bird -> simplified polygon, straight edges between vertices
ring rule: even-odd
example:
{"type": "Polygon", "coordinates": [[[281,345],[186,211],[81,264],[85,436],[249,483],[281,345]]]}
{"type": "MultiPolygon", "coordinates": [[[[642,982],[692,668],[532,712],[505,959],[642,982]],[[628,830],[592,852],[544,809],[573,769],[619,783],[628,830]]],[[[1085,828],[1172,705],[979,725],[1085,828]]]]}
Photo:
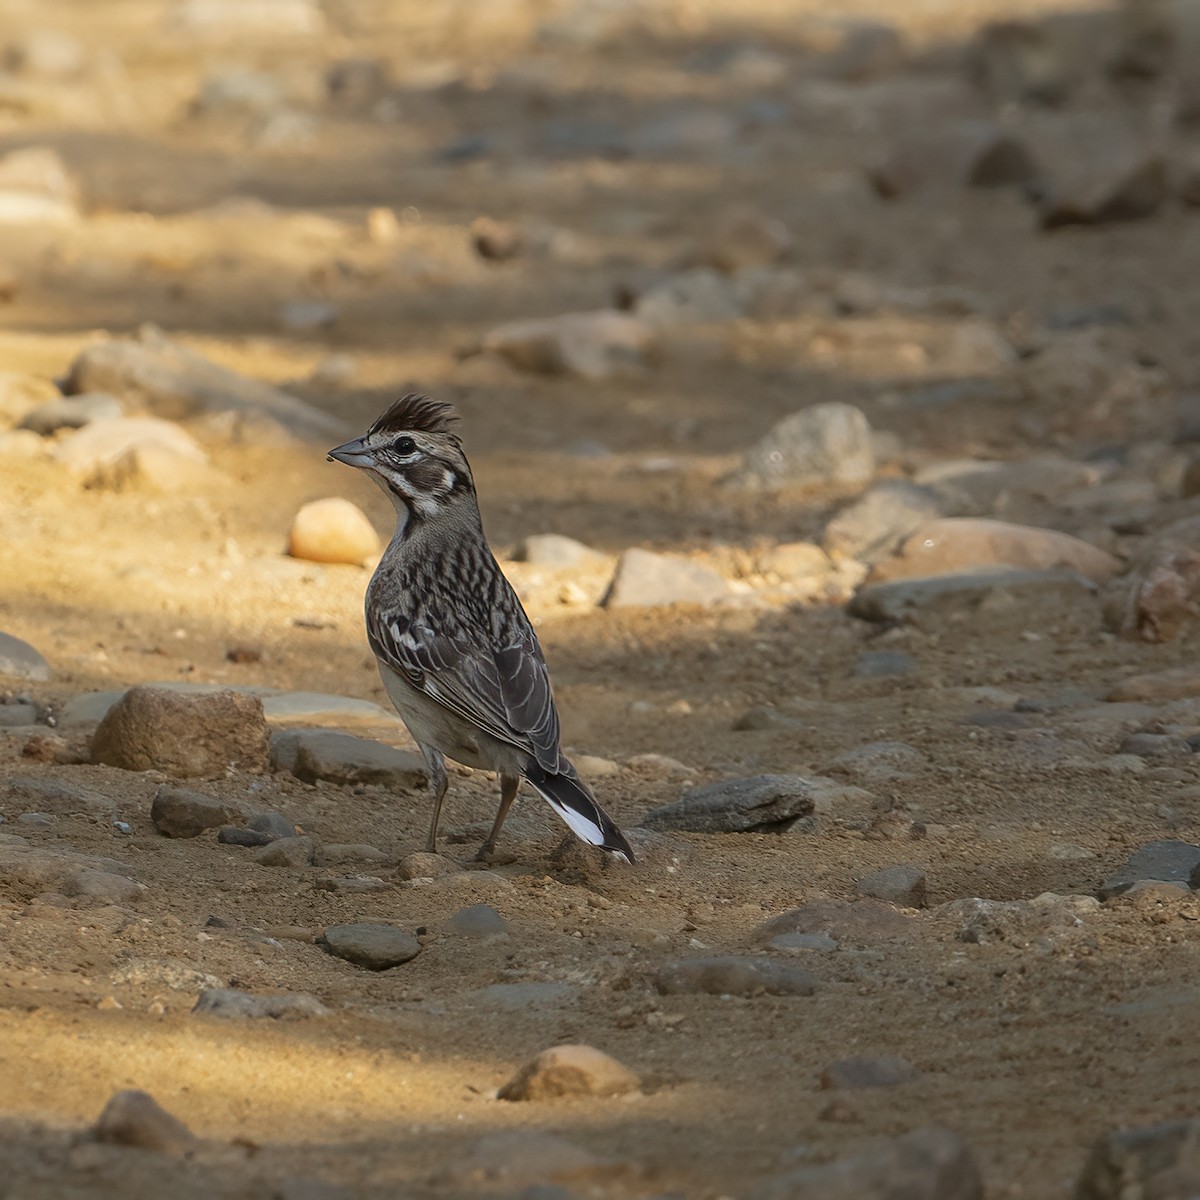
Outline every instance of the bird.
{"type": "Polygon", "coordinates": [[[362,470],[388,497],[396,512],[396,527],[368,585],[365,600],[366,632],[387,694],[420,749],[426,765],[433,808],[426,849],[435,854],[440,817],[448,782],[445,759],[498,773],[501,800],[492,828],[476,857],[491,862],[504,821],[523,781],[531,785],[578,838],[632,865],[636,857],[624,834],[604,810],[560,747],[560,721],[543,652],[532,624],[493,555],[483,529],[472,472],[456,429],[460,418],[450,403],[410,392],[391,404],[361,437],[329,450],[327,458],[362,470]]]}

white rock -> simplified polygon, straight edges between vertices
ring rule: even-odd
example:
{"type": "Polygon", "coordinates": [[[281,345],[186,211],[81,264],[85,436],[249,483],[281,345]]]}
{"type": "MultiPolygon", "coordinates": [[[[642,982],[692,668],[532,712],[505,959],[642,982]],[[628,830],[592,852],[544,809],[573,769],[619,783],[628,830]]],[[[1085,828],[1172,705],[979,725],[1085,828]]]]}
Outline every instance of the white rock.
{"type": "Polygon", "coordinates": [[[82,474],[90,474],[102,468],[110,468],[131,451],[152,447],[185,462],[202,465],[207,461],[204,451],[184,430],[171,422],[151,417],[123,417],[88,425],[64,438],[54,449],[54,457],[66,467],[82,474]]]}
{"type": "Polygon", "coordinates": [[[764,438],[747,452],[742,465],[728,481],[734,487],[747,491],[778,491],[790,488],[859,488],[869,483],[874,473],[875,461],[870,426],[860,410],[848,404],[829,403],[798,411],[778,422],[764,438]]]}
{"type": "Polygon", "coordinates": [[[593,381],[638,371],[645,365],[645,354],[653,343],[653,332],[647,323],[635,317],[614,311],[597,311],[515,321],[498,326],[485,335],[481,347],[485,351],[498,354],[520,369],[546,374],[568,374],[593,381]]]}
{"type": "Polygon", "coordinates": [[[307,503],[295,514],[288,539],[288,554],[295,558],[327,563],[361,564],[380,553],[380,539],[371,522],[356,505],[340,497],[331,497],[307,503]]]}
{"type": "Polygon", "coordinates": [[[636,547],[622,553],[603,603],[607,607],[659,606],[683,603],[707,605],[723,599],[733,594],[728,582],[711,567],[677,556],[656,554],[636,547]]]}

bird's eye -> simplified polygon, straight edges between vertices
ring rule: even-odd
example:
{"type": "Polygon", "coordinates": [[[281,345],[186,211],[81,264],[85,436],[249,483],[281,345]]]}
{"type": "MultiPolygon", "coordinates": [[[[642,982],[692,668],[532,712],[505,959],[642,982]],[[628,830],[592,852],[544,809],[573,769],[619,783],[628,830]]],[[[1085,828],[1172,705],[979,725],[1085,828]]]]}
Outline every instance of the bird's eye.
{"type": "Polygon", "coordinates": [[[413,438],[405,436],[398,439],[394,445],[394,450],[401,455],[408,455],[414,453],[417,448],[416,444],[413,438]]]}

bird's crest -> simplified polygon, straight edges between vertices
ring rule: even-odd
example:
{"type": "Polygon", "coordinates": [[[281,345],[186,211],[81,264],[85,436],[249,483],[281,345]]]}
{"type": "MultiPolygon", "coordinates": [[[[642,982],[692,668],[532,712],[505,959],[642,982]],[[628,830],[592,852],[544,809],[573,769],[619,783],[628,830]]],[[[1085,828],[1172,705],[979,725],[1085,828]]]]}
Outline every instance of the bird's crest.
{"type": "Polygon", "coordinates": [[[412,393],[405,395],[391,405],[373,424],[368,432],[368,437],[379,434],[398,434],[402,432],[422,432],[434,434],[452,434],[454,425],[458,420],[458,416],[452,404],[425,395],[412,393]]]}

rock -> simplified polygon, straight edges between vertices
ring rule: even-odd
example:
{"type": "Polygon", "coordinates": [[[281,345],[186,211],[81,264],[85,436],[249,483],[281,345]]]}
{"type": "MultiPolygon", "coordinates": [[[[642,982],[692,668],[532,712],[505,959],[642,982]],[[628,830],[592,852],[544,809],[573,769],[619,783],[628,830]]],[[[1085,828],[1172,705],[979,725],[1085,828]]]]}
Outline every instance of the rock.
{"type": "Polygon", "coordinates": [[[59,887],[62,894],[69,897],[83,897],[119,905],[127,905],[145,896],[148,890],[145,885],[113,871],[80,868],[68,874],[61,880],[59,887]]]}
{"type": "Polygon", "coordinates": [[[939,907],[938,912],[946,912],[961,922],[956,935],[957,940],[973,944],[988,944],[1002,942],[1018,947],[1026,947],[1032,944],[1052,944],[1076,933],[1083,925],[1082,917],[1097,910],[1100,902],[1091,896],[1063,896],[1047,893],[1030,901],[1000,901],[975,898],[965,898],[939,907]]]}
{"type": "Polygon", "coordinates": [[[1078,162],[1071,171],[1050,187],[1040,205],[1039,219],[1042,229],[1050,230],[1069,225],[1094,225],[1144,219],[1156,214],[1170,194],[1170,181],[1166,160],[1156,151],[1138,147],[1129,149],[1123,154],[1107,150],[1093,161],[1078,162]]]}
{"type": "Polygon", "coordinates": [[[758,569],[764,573],[773,574],[786,581],[827,576],[833,568],[831,560],[822,548],[811,542],[780,543],[761,555],[758,561],[758,569]]]}
{"type": "Polygon", "coordinates": [[[537,1200],[538,1191],[547,1191],[557,1200],[561,1189],[551,1186],[556,1182],[577,1183],[603,1172],[611,1173],[612,1169],[595,1156],[561,1137],[546,1132],[521,1130],[494,1134],[482,1138],[467,1152],[450,1158],[437,1177],[438,1182],[469,1186],[472,1192],[478,1191],[481,1185],[491,1190],[502,1188],[513,1194],[521,1188],[524,1200],[537,1200]]]}
{"type": "Polygon", "coordinates": [[[513,560],[552,570],[565,570],[604,561],[606,557],[577,540],[557,534],[529,535],[520,542],[513,554],[513,560]]]}
{"type": "Polygon", "coordinates": [[[913,927],[914,918],[905,915],[890,905],[871,900],[848,901],[834,900],[819,900],[791,909],[764,922],[753,931],[756,943],[764,945],[781,936],[793,934],[820,934],[857,945],[882,940],[887,941],[908,934],[913,927]]]}
{"type": "Polygon", "coordinates": [[[894,26],[880,21],[854,19],[845,22],[840,44],[824,57],[820,65],[824,73],[831,78],[846,83],[866,83],[894,73],[902,67],[904,59],[904,46],[902,38],[894,26]]]}
{"type": "Polygon", "coordinates": [[[924,522],[946,515],[951,506],[944,495],[936,490],[903,480],[885,480],[872,486],[855,501],[843,509],[826,525],[822,538],[823,546],[829,554],[842,558],[855,558],[871,563],[892,550],[896,544],[924,522]]]}
{"type": "Polygon", "coordinates": [[[91,739],[90,761],[133,771],[157,770],[176,777],[221,777],[231,770],[262,772],[268,766],[268,732],[259,697],[231,691],[191,695],[143,685],[129,690],[104,716],[91,739]]]}
{"type": "Polygon", "coordinates": [[[378,535],[368,518],[356,505],[340,497],[333,497],[311,502],[301,507],[294,517],[288,536],[287,553],[292,557],[316,562],[361,565],[378,555],[381,547],[378,535]]]}
{"type": "Polygon", "coordinates": [[[48,224],[55,225],[72,225],[79,219],[77,182],[57,151],[49,147],[33,145],[0,156],[0,225],[48,224]]]}
{"type": "Polygon", "coordinates": [[[51,668],[43,656],[30,644],[12,635],[0,632],[0,676],[44,682],[49,681],[52,676],[51,668]]]}
{"type": "Polygon", "coordinates": [[[896,1056],[856,1056],[831,1063],[821,1072],[820,1085],[823,1089],[855,1089],[897,1086],[918,1079],[921,1073],[907,1060],[896,1056]]]}
{"type": "Polygon", "coordinates": [[[325,19],[317,0],[177,0],[172,6],[168,18],[170,29],[190,39],[198,37],[208,41],[237,43],[247,37],[285,38],[294,37],[317,37],[326,31],[325,19]]]}
{"type": "Polygon", "coordinates": [[[5,49],[4,62],[8,69],[18,74],[37,76],[49,79],[66,79],[80,74],[86,65],[87,51],[83,43],[70,35],[56,30],[43,28],[29,30],[10,43],[5,49]]]}
{"type": "Polygon", "coordinates": [[[926,875],[922,868],[909,864],[902,864],[872,872],[858,881],[857,888],[861,895],[883,900],[908,908],[924,908],[926,901],[926,875]]]}
{"type": "Polygon", "coordinates": [[[38,711],[35,705],[24,703],[0,703],[0,728],[17,728],[37,724],[38,711]]]}
{"type": "Polygon", "coordinates": [[[1082,603],[1094,597],[1095,585],[1076,572],[1060,570],[1036,571],[1005,567],[993,567],[968,571],[866,584],[859,588],[848,605],[850,615],[873,622],[898,623],[920,619],[944,619],[949,611],[979,608],[982,602],[1003,594],[1019,602],[1050,596],[1066,611],[1079,608],[1082,603]]]}
{"type": "Polygon", "coordinates": [[[520,227],[512,222],[501,221],[485,216],[479,216],[472,222],[469,232],[472,245],[478,255],[485,260],[496,262],[508,261],[520,254],[524,246],[524,236],[520,227]]]}
{"type": "Polygon", "coordinates": [[[342,422],[262,381],[249,379],[173,342],[154,327],[143,327],[134,340],[114,339],[94,343],[83,350],[72,363],[63,389],[69,394],[108,393],[158,416],[174,420],[214,413],[231,412],[246,417],[267,418],[294,434],[327,442],[346,434],[342,422]]]}
{"type": "Polygon", "coordinates": [[[498,326],[485,335],[480,349],[502,356],[519,369],[556,376],[562,374],[595,381],[640,371],[646,364],[646,356],[654,340],[651,327],[639,318],[613,311],[596,311],[514,321],[498,326]]]}
{"type": "Polygon", "coordinates": [[[678,960],[664,963],[654,975],[654,985],[662,994],[695,994],[752,996],[761,994],[795,996],[808,996],[814,994],[818,986],[816,977],[802,968],[767,957],[728,955],[678,960]]]}
{"type": "Polygon", "coordinates": [[[267,834],[252,830],[235,827],[224,827],[219,831],[217,841],[221,844],[234,845],[251,848],[269,845],[275,839],[267,834]]]}
{"type": "Polygon", "coordinates": [[[1033,570],[1069,569],[1099,584],[1109,581],[1121,567],[1119,561],[1111,555],[1079,539],[1055,530],[975,518],[942,518],[916,526],[893,557],[877,563],[869,579],[872,583],[882,580],[934,576],[996,566],[1033,570]]]}
{"type": "Polygon", "coordinates": [[[1200,665],[1165,670],[1131,677],[1113,686],[1104,698],[1109,702],[1142,701],[1157,703],[1200,696],[1200,665]]]}
{"type": "Polygon", "coordinates": [[[263,696],[264,715],[271,726],[322,726],[345,727],[376,726],[400,726],[400,721],[395,713],[371,702],[355,698],[308,692],[293,692],[263,696]]]}
{"type": "Polygon", "coordinates": [[[364,863],[380,863],[387,862],[389,857],[384,851],[370,844],[362,843],[331,843],[322,846],[317,855],[317,865],[324,867],[364,863]]]}
{"type": "Polygon", "coordinates": [[[519,1101],[533,1101],[555,1099],[567,1096],[616,1096],[638,1091],[640,1084],[637,1076],[614,1058],[590,1046],[579,1044],[566,1044],[545,1050],[527,1063],[498,1092],[500,1100],[519,1101]]]}
{"type": "Polygon", "coordinates": [[[138,489],[169,493],[200,490],[211,485],[212,480],[205,462],[198,461],[191,455],[153,442],[131,446],[112,461],[103,463],[90,472],[83,481],[86,488],[114,491],[124,491],[138,489]]]}
{"type": "Polygon", "coordinates": [[[416,939],[395,926],[383,924],[355,923],[328,927],[316,942],[329,953],[368,970],[383,971],[409,961],[418,955],[422,947],[416,939]]]}
{"type": "Polygon", "coordinates": [[[1188,740],[1175,735],[1146,732],[1138,732],[1129,735],[1122,741],[1118,749],[1119,755],[1132,755],[1144,758],[1155,758],[1161,760],[1185,760],[1190,759],[1194,751],[1188,740]]]}
{"type": "Polygon", "coordinates": [[[707,236],[697,256],[701,263],[731,274],[759,267],[773,266],[791,250],[794,240],[786,225],[776,218],[770,218],[753,208],[739,207],[724,214],[707,236]]]}
{"type": "Polygon", "coordinates": [[[1151,880],[1161,882],[1189,884],[1194,875],[1200,875],[1200,847],[1181,841],[1172,839],[1153,842],[1139,848],[1101,884],[1097,894],[1102,901],[1124,893],[1138,881],[1151,880]]]}
{"type": "Polygon", "coordinates": [[[1159,1200],[1187,1200],[1200,1190],[1200,1120],[1190,1119],[1167,1121],[1134,1129],[1124,1129],[1105,1134],[1094,1143],[1073,1193],[1075,1200],[1137,1200],[1140,1196],[1159,1200]]]}
{"type": "Polygon", "coordinates": [[[477,994],[481,1001],[507,1012],[525,1012],[535,1009],[558,1007],[578,999],[582,990],[578,985],[562,982],[533,982],[528,983],[494,984],[480,989],[477,994]]]}
{"type": "Polygon", "coordinates": [[[636,547],[622,553],[602,604],[606,607],[653,607],[681,603],[707,605],[732,595],[728,582],[713,568],[675,555],[660,555],[636,547]]]}
{"type": "Polygon", "coordinates": [[[282,730],[272,735],[270,741],[271,766],[275,770],[286,770],[306,782],[326,781],[346,785],[374,785],[407,791],[423,788],[427,781],[427,769],[421,755],[392,748],[374,740],[329,730],[282,730]]]}
{"type": "Polygon", "coordinates": [[[765,943],[768,949],[781,953],[793,955],[806,954],[812,952],[831,952],[838,949],[839,943],[827,934],[819,933],[786,933],[775,936],[765,943]]]}
{"type": "Polygon", "coordinates": [[[1200,552],[1183,543],[1200,530],[1193,530],[1194,519],[1185,519],[1162,530],[1138,555],[1123,582],[1122,590],[1114,594],[1109,616],[1110,623],[1126,636],[1149,642],[1166,642],[1178,636],[1195,621],[1200,612],[1200,552]]]}
{"type": "Polygon", "coordinates": [[[226,69],[207,75],[190,106],[191,118],[213,122],[244,120],[248,118],[268,118],[285,109],[288,97],[285,85],[279,77],[262,72],[242,69],[226,69]]]}
{"type": "Polygon", "coordinates": [[[254,995],[234,989],[204,989],[200,994],[192,1010],[193,1014],[204,1014],[226,1018],[270,1018],[274,1019],[328,1015],[329,1010],[314,997],[304,993],[285,993],[273,995],[254,995]]]}
{"type": "Polygon", "coordinates": [[[158,831],[170,838],[192,838],[211,828],[221,826],[244,815],[239,808],[192,790],[164,785],[157,790],[151,808],[151,820],[158,831]]]}
{"type": "Polygon", "coordinates": [[[98,1142],[160,1151],[173,1154],[185,1154],[197,1148],[199,1141],[180,1120],[162,1108],[149,1093],[138,1090],[126,1090],[115,1093],[108,1101],[91,1131],[93,1138],[98,1142]]]}
{"type": "Polygon", "coordinates": [[[250,821],[250,829],[255,832],[261,833],[273,840],[284,838],[293,838],[297,836],[297,831],[294,825],[284,814],[271,810],[256,814],[250,821]]]}
{"type": "Polygon", "coordinates": [[[861,488],[870,482],[875,468],[874,451],[869,424],[859,409],[846,404],[832,403],[817,405],[792,414],[776,424],[770,432],[746,454],[742,465],[727,481],[732,487],[749,492],[775,492],[789,489],[838,488],[861,488]]]}
{"type": "Polygon", "coordinates": [[[912,656],[903,651],[884,651],[866,651],[859,655],[854,667],[854,676],[861,678],[880,678],[906,675],[911,673],[915,665],[912,656]]]}
{"type": "Polygon", "coordinates": [[[923,1200],[982,1200],[984,1193],[981,1175],[971,1151],[956,1133],[928,1125],[856,1155],[817,1166],[802,1167],[765,1182],[747,1193],[747,1200],[908,1200],[919,1196],[923,1200]]]}
{"type": "Polygon", "coordinates": [[[498,911],[489,905],[481,903],[469,906],[452,915],[446,925],[447,932],[456,936],[468,937],[491,940],[508,936],[508,924],[498,911]]]}
{"type": "Polygon", "coordinates": [[[734,289],[728,278],[709,268],[697,268],[671,277],[649,288],[638,297],[634,307],[635,315],[649,326],[661,329],[684,325],[726,322],[737,319],[743,314],[734,289]]]}
{"type": "Polygon", "coordinates": [[[906,743],[884,741],[869,743],[837,756],[827,764],[827,769],[847,774],[868,783],[888,783],[893,781],[912,778],[927,766],[927,758],[920,750],[906,743]]]}
{"type": "Polygon", "coordinates": [[[653,118],[636,128],[629,139],[629,148],[637,156],[652,159],[686,158],[695,155],[710,156],[718,154],[733,144],[739,131],[738,122],[725,112],[704,110],[693,108],[681,108],[653,118]]]}
{"type": "Polygon", "coordinates": [[[89,394],[62,398],[39,404],[22,418],[17,428],[26,429],[45,437],[64,429],[78,429],[97,421],[117,419],[124,415],[118,399],[104,394],[89,394]]]}
{"type": "Polygon", "coordinates": [[[458,864],[440,855],[426,852],[415,852],[402,858],[398,866],[397,875],[400,880],[407,881],[418,879],[433,879],[458,870],[458,864]]]}
{"type": "Polygon", "coordinates": [[[762,775],[723,781],[688,790],[679,801],[652,809],[642,821],[647,828],[703,833],[784,832],[799,819],[811,815],[817,808],[819,799],[828,810],[845,790],[830,779],[793,775],[762,775]]]}
{"type": "MultiPolygon", "coordinates": [[[[1073,488],[1095,485],[1097,477],[1095,467],[1053,455],[1037,455],[1015,462],[1006,462],[975,459],[945,460],[933,463],[916,473],[914,481],[939,493],[959,512],[994,512],[1030,500],[1044,501],[1053,500],[1073,488]]],[[[1057,378],[1061,373],[1068,388],[1073,388],[1081,370],[1071,354],[1051,366],[1050,377],[1030,385],[1039,395],[1044,389],[1054,396],[1045,400],[1047,404],[1070,403],[1069,396],[1059,396],[1057,378]]],[[[1104,385],[1087,377],[1085,381],[1095,392],[1104,385]]],[[[1033,361],[1042,360],[1049,352],[1043,351],[1033,361]]]]}
{"type": "Polygon", "coordinates": [[[278,308],[277,319],[280,328],[288,332],[299,333],[311,332],[331,328],[338,320],[338,308],[327,301],[312,299],[295,299],[286,302],[278,308]]]}
{"type": "Polygon", "coordinates": [[[988,121],[966,121],[947,130],[939,126],[937,133],[921,131],[899,140],[884,159],[868,169],[868,177],[876,192],[885,199],[896,199],[911,195],[929,187],[999,187],[1026,183],[1038,174],[1037,164],[1031,151],[1019,137],[988,121]]]}
{"type": "Polygon", "coordinates": [[[788,715],[769,705],[751,707],[736,718],[731,727],[736,732],[775,731],[794,731],[806,728],[804,720],[788,715]]]}
{"type": "Polygon", "coordinates": [[[314,864],[316,853],[315,841],[308,837],[292,836],[294,837],[277,837],[255,854],[255,861],[260,865],[268,867],[282,867],[297,870],[314,864]]]}
{"type": "Polygon", "coordinates": [[[1049,105],[1059,104],[1067,97],[1070,81],[1063,55],[1051,40],[1049,22],[1013,20],[991,22],[983,27],[971,54],[971,73],[976,83],[999,103],[1012,101],[1049,105]]]}
{"type": "Polygon", "coordinates": [[[104,470],[112,470],[127,454],[152,447],[171,455],[176,461],[204,465],[208,458],[191,436],[172,422],[150,417],[119,417],[86,425],[59,442],[53,451],[55,459],[74,472],[89,478],[104,470]]]}

